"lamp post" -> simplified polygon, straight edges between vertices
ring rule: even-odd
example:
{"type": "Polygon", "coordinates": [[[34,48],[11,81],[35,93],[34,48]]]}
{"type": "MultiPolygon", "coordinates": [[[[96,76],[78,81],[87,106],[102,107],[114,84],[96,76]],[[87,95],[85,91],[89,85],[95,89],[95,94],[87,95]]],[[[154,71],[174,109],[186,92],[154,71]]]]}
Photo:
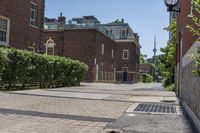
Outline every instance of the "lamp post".
{"type": "Polygon", "coordinates": [[[178,8],[176,8],[179,2],[179,0],[164,0],[165,5],[168,7],[167,11],[170,12],[174,11],[175,12],[180,12],[180,8],[176,9],[178,8]]]}

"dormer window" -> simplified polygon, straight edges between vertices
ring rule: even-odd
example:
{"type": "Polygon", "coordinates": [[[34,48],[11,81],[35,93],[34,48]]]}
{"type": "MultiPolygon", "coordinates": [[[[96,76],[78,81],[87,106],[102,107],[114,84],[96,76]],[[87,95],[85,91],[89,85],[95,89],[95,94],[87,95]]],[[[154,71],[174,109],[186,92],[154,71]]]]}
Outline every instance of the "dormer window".
{"type": "Polygon", "coordinates": [[[106,32],[107,35],[110,36],[112,35],[112,29],[107,29],[106,32]]]}
{"type": "Polygon", "coordinates": [[[121,37],[124,38],[127,36],[127,30],[125,29],[121,29],[121,37]]]}

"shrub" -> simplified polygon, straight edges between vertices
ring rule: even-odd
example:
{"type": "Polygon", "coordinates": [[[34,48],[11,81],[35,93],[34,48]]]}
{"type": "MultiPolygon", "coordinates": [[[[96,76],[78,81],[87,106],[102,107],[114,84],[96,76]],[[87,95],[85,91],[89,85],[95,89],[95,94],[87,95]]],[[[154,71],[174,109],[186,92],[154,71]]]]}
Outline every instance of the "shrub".
{"type": "Polygon", "coordinates": [[[176,91],[176,89],[175,84],[170,84],[172,85],[168,85],[166,88],[167,91],[176,91]]]}
{"type": "Polygon", "coordinates": [[[144,83],[148,83],[153,81],[153,77],[150,75],[146,73],[145,73],[140,76],[140,80],[144,83]]]}
{"type": "Polygon", "coordinates": [[[1,75],[0,76],[2,80],[2,85],[6,85],[7,90],[19,89],[15,87],[19,85],[21,89],[25,89],[25,85],[29,85],[29,86],[33,85],[40,86],[40,88],[54,87],[65,86],[79,85],[79,84],[87,70],[88,70],[88,66],[85,64],[78,61],[73,60],[64,58],[64,57],[45,55],[40,54],[23,50],[3,48],[0,48],[0,71],[1,75]]]}

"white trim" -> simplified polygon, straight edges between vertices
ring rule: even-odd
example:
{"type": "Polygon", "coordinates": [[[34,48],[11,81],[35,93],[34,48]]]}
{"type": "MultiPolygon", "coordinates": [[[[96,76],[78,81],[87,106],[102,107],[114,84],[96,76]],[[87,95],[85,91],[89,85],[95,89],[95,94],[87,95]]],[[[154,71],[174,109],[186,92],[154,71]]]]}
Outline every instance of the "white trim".
{"type": "Polygon", "coordinates": [[[7,21],[7,25],[6,38],[6,42],[1,42],[0,40],[0,45],[7,46],[9,46],[10,34],[10,19],[6,17],[0,15],[0,18],[5,19],[7,21]]]}
{"type": "Polygon", "coordinates": [[[40,27],[36,26],[29,24],[30,27],[37,29],[40,29],[38,28],[40,27]]]}
{"type": "Polygon", "coordinates": [[[137,42],[134,38],[132,39],[123,39],[125,40],[121,39],[115,40],[115,42],[118,42],[116,43],[121,42],[127,42],[134,43],[137,47],[141,48],[141,47],[138,41],[137,42]]]}
{"type": "Polygon", "coordinates": [[[112,49],[112,58],[114,58],[114,49],[112,49]]]}
{"type": "Polygon", "coordinates": [[[48,48],[53,48],[53,56],[54,54],[54,48],[56,44],[55,44],[54,40],[50,37],[46,42],[44,45],[46,46],[46,54],[48,54],[47,51],[48,53],[48,48]]]}
{"type": "Polygon", "coordinates": [[[36,5],[34,6],[39,6],[37,4],[32,1],[31,0],[31,4],[36,5]]]}
{"type": "Polygon", "coordinates": [[[122,67],[123,72],[128,72],[129,71],[128,67],[122,67]],[[127,69],[127,71],[123,70],[126,69],[127,69]]]}
{"type": "Polygon", "coordinates": [[[102,42],[102,55],[104,55],[105,51],[105,46],[102,42]]]}
{"type": "Polygon", "coordinates": [[[122,59],[126,60],[129,59],[129,50],[127,49],[125,50],[123,50],[123,57],[122,59]],[[127,58],[124,57],[125,54],[124,53],[127,52],[127,58]]]}

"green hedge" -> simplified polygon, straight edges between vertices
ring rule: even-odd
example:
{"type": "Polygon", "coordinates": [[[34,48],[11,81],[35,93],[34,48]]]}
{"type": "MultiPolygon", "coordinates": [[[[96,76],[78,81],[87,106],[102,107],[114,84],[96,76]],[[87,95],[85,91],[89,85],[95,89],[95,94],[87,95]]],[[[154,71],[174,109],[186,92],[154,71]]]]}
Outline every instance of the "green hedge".
{"type": "Polygon", "coordinates": [[[146,83],[152,82],[153,81],[153,77],[150,75],[146,73],[142,74],[141,73],[140,78],[141,82],[146,83]]]}
{"type": "Polygon", "coordinates": [[[4,48],[0,48],[0,79],[1,83],[2,89],[6,90],[23,89],[27,87],[28,86],[38,86],[41,88],[66,86],[70,86],[79,85],[84,75],[87,71],[89,67],[85,64],[78,61],[76,61],[62,57],[56,56],[44,55],[24,50],[13,49],[4,48]]]}

